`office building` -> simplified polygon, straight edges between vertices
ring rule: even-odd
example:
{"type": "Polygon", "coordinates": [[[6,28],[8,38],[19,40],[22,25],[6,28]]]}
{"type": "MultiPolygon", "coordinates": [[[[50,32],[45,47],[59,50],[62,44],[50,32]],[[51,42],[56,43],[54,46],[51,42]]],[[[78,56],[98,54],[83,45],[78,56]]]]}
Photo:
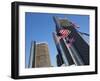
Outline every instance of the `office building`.
{"type": "Polygon", "coordinates": [[[30,64],[29,62],[29,68],[40,67],[51,67],[50,59],[49,52],[48,44],[46,43],[38,43],[34,42],[30,45],[32,45],[31,48],[30,52],[31,50],[30,57],[30,62],[29,60],[30,64]]]}
{"type": "MultiPolygon", "coordinates": [[[[89,35],[85,33],[80,32],[77,30],[78,26],[75,26],[77,25],[67,19],[63,18],[63,19],[57,17],[53,17],[55,23],[56,29],[54,34],[53,32],[53,37],[55,41],[55,39],[58,40],[56,39],[60,40],[57,42],[56,40],[55,42],[57,49],[60,47],[60,55],[62,56],[64,63],[61,64],[65,64],[67,66],[74,65],[72,64],[77,65],[89,65],[89,42],[86,41],[82,34],[87,35],[88,35],[89,38],[89,35]]],[[[57,61],[58,64],[58,59],[57,61]]],[[[58,54],[57,57],[58,58],[58,54]]]]}

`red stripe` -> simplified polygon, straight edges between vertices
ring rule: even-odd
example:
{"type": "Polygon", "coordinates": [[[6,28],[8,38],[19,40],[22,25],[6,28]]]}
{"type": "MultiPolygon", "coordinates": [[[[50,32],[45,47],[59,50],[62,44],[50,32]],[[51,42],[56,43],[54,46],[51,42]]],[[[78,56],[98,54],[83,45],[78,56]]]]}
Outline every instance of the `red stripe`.
{"type": "Polygon", "coordinates": [[[63,38],[67,37],[70,33],[70,31],[65,29],[60,30],[59,32],[62,36],[59,37],[63,38]]]}

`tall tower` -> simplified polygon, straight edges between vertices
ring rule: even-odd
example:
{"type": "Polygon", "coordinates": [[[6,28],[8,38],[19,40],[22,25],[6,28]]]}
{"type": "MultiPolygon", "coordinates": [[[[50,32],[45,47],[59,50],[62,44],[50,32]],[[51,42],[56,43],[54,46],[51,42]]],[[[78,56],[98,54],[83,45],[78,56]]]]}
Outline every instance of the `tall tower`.
{"type": "MultiPolygon", "coordinates": [[[[59,44],[61,52],[62,58],[63,56],[64,63],[68,66],[73,64],[76,65],[89,65],[89,45],[82,36],[80,32],[78,32],[76,28],[77,28],[77,26],[67,19],[62,19],[57,17],[53,17],[56,27],[56,33],[55,31],[56,38],[60,38],[59,40],[59,44]]],[[[56,44],[56,46],[58,50],[58,46],[56,44]]],[[[53,36],[54,38],[54,35],[53,36]]]]}
{"type": "Polygon", "coordinates": [[[31,47],[30,57],[29,68],[40,67],[51,67],[50,59],[49,52],[48,44],[46,43],[40,43],[32,42],[31,47]]]}
{"type": "Polygon", "coordinates": [[[36,41],[32,41],[31,43],[30,54],[28,67],[29,68],[35,67],[35,55],[36,45],[36,41]]]}
{"type": "Polygon", "coordinates": [[[51,66],[49,53],[48,44],[46,43],[40,43],[36,44],[36,50],[35,54],[36,52],[35,57],[35,67],[50,67],[51,66]]]}
{"type": "Polygon", "coordinates": [[[67,66],[71,65],[75,64],[74,63],[71,56],[69,52],[63,39],[60,39],[55,32],[53,32],[53,36],[56,46],[58,53],[56,57],[57,61],[57,65],[60,66],[64,65],[63,64],[67,66]]]}

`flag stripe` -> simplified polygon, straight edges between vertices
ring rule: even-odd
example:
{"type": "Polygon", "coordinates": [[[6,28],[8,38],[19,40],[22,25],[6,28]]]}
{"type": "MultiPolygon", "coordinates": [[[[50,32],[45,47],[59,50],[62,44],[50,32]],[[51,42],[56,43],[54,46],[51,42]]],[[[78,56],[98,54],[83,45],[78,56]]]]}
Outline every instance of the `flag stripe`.
{"type": "Polygon", "coordinates": [[[63,29],[58,32],[63,36],[60,37],[64,38],[68,36],[68,35],[72,32],[66,29],[63,29]]]}

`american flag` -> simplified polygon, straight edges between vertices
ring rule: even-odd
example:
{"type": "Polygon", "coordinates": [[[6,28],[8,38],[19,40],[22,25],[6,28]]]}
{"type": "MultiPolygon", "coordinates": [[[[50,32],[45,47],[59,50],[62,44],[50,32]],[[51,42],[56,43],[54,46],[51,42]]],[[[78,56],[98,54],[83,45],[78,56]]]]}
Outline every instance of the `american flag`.
{"type": "Polygon", "coordinates": [[[68,37],[68,36],[71,32],[71,31],[66,29],[62,29],[58,32],[62,35],[59,37],[63,38],[68,37]]]}

